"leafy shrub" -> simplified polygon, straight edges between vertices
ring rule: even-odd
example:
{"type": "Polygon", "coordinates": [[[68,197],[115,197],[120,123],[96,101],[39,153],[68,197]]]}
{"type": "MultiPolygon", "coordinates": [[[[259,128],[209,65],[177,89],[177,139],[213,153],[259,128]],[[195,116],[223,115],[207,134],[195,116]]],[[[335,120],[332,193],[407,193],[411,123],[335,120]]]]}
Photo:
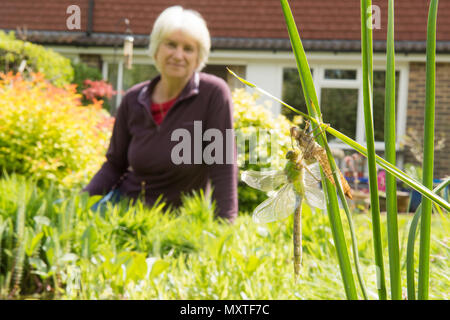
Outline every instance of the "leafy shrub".
{"type": "MultiPolygon", "coordinates": [[[[235,89],[232,94],[234,107],[234,125],[237,139],[238,157],[239,174],[245,170],[265,170],[263,169],[279,170],[283,169],[286,162],[285,155],[291,146],[290,127],[301,122],[301,117],[296,117],[292,122],[283,115],[279,115],[275,118],[270,111],[263,106],[257,103],[258,94],[251,94],[243,89],[235,89]]],[[[265,193],[254,189],[239,181],[238,189],[239,205],[240,211],[245,211],[250,212],[261,202],[267,198],[265,193]]]]}
{"type": "Polygon", "coordinates": [[[74,77],[72,83],[77,85],[77,92],[81,94],[82,93],[82,89],[84,85],[84,81],[88,79],[93,80],[101,80],[102,78],[102,73],[96,68],[91,67],[86,64],[82,62],[80,62],[76,63],[72,61],[71,64],[74,71],[74,77]]]}
{"type": "Polygon", "coordinates": [[[103,102],[103,108],[107,110],[111,110],[111,106],[108,100],[117,93],[113,88],[112,85],[102,79],[102,73],[96,68],[91,67],[86,64],[81,62],[77,63],[72,62],[72,66],[74,70],[74,79],[72,83],[77,85],[77,93],[83,95],[82,100],[83,104],[88,104],[94,102],[94,99],[101,99],[103,102]]]}
{"type": "Polygon", "coordinates": [[[118,93],[114,90],[113,91],[112,85],[103,80],[101,80],[93,81],[88,79],[84,81],[84,84],[86,88],[82,91],[85,97],[89,100],[93,102],[97,99],[102,99],[105,97],[110,100],[114,94],[118,93]]]}
{"type": "Polygon", "coordinates": [[[22,62],[26,60],[26,65],[22,71],[27,74],[34,72],[39,72],[45,74],[45,78],[50,81],[56,86],[61,87],[71,82],[73,78],[74,72],[69,59],[66,58],[50,49],[46,49],[42,46],[34,44],[30,42],[16,39],[13,32],[6,34],[0,30],[0,70],[6,73],[10,71],[19,72],[22,62]]]}
{"type": "Polygon", "coordinates": [[[57,88],[44,79],[42,74],[31,74],[31,80],[23,79],[22,74],[0,74],[0,170],[33,176],[40,182],[52,182],[68,187],[86,182],[95,172],[103,161],[112,126],[113,119],[101,107],[101,102],[83,107],[80,102],[80,95],[76,94],[74,85],[67,85],[63,88],[57,88]]]}

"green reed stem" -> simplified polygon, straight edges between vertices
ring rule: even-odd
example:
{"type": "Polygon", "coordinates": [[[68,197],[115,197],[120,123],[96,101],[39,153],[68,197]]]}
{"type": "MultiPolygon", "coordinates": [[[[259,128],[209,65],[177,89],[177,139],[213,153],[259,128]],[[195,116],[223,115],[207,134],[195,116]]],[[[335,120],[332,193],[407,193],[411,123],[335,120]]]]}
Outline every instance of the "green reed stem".
{"type": "Polygon", "coordinates": [[[368,159],[369,185],[371,204],[373,238],[375,261],[377,276],[377,288],[380,301],[387,298],[386,293],[381,234],[380,212],[375,151],[373,120],[373,53],[371,0],[361,0],[361,50],[362,60],[363,82],[364,113],[368,159]]]}
{"type": "MultiPolygon", "coordinates": [[[[395,118],[396,114],[395,109],[395,59],[394,36],[394,0],[389,0],[388,17],[387,44],[387,55],[385,103],[385,130],[384,134],[385,140],[385,156],[387,161],[395,165],[396,161],[396,151],[395,118]]],[[[402,296],[399,247],[397,212],[397,191],[396,180],[394,176],[388,173],[386,176],[386,203],[389,264],[391,291],[391,298],[394,300],[401,300],[402,296]]]]}
{"type": "MultiPolygon", "coordinates": [[[[327,209],[337,253],[342,278],[347,298],[350,299],[358,299],[356,288],[349,258],[340,216],[340,212],[335,188],[333,184],[325,178],[324,189],[327,201],[327,209]]],[[[293,16],[288,3],[286,0],[281,0],[281,4],[285,19],[291,43],[296,60],[298,70],[309,114],[313,117],[316,117],[316,112],[310,102],[311,100],[318,107],[318,101],[308,62],[306,56],[293,16]]],[[[327,141],[321,138],[317,141],[323,146],[327,141]]],[[[320,109],[318,115],[320,118],[320,109]]]]}
{"type": "MultiPolygon", "coordinates": [[[[353,256],[359,285],[364,299],[367,300],[368,298],[367,291],[365,287],[364,281],[360,266],[359,260],[357,240],[356,235],[354,229],[352,216],[346,199],[340,177],[338,174],[339,171],[337,167],[329,146],[326,142],[326,137],[323,130],[321,134],[325,141],[324,145],[333,175],[333,178],[336,183],[336,187],[338,192],[339,197],[344,208],[349,226],[351,236],[353,256]]],[[[316,113],[320,112],[319,108],[316,107],[316,113]]],[[[319,122],[322,122],[322,119],[315,119],[319,122]]]]}
{"type": "MultiPolygon", "coordinates": [[[[424,141],[423,184],[431,190],[433,183],[434,142],[435,106],[435,63],[436,41],[436,27],[438,0],[431,0],[429,10],[427,30],[426,68],[426,93],[425,112],[424,141]]],[[[428,299],[429,275],[430,242],[431,230],[431,210],[432,204],[430,200],[424,198],[422,202],[422,213],[420,231],[419,266],[418,287],[418,296],[419,300],[428,299]]]]}
{"type": "MultiPolygon", "coordinates": [[[[418,207],[414,216],[411,223],[408,235],[406,258],[407,284],[407,294],[408,300],[415,300],[416,298],[415,294],[414,263],[414,248],[417,228],[420,217],[422,213],[422,202],[418,207]]],[[[440,183],[432,192],[438,193],[450,184],[450,178],[448,178],[440,183]]]]}

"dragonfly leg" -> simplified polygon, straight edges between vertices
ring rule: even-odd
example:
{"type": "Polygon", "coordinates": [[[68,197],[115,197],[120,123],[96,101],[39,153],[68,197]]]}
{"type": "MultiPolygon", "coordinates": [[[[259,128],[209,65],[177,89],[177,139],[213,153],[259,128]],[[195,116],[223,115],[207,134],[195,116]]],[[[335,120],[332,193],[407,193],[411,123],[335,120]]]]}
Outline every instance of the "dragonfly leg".
{"type": "Polygon", "coordinates": [[[319,178],[315,177],[313,173],[309,170],[307,166],[303,167],[308,171],[313,178],[318,182],[322,182],[321,181],[319,178]]]}
{"type": "Polygon", "coordinates": [[[310,122],[309,121],[305,121],[305,126],[303,130],[305,133],[307,131],[310,125],[310,122]]]}
{"type": "Polygon", "coordinates": [[[325,131],[326,131],[327,128],[330,127],[330,123],[329,125],[328,123],[324,125],[326,125],[326,128],[323,128],[319,126],[314,129],[311,133],[312,133],[318,129],[320,129],[320,131],[316,134],[313,136],[313,140],[314,139],[325,131]]]}
{"type": "MultiPolygon", "coordinates": [[[[310,121],[306,121],[306,124],[303,130],[303,136],[308,138],[303,139],[303,141],[307,141],[306,144],[307,144],[305,150],[307,150],[309,146],[313,143],[315,138],[319,135],[322,134],[325,129],[323,129],[319,126],[312,130],[311,129],[311,133],[307,133],[307,131],[310,125],[310,121]],[[317,134],[313,135],[316,130],[317,132],[318,128],[320,130],[317,134]]],[[[326,124],[327,128],[331,125],[327,124],[326,124]]],[[[300,141],[298,141],[299,145],[301,144],[300,141]]]]}

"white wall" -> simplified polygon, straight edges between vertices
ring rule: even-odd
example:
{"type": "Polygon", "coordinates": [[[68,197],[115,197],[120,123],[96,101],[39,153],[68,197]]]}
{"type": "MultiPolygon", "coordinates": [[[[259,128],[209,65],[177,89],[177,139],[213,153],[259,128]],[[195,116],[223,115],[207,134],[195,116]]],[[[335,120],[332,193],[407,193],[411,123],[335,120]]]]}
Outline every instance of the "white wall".
{"type": "MultiPolygon", "coordinates": [[[[283,69],[281,65],[272,63],[268,63],[248,62],[246,70],[246,78],[249,82],[253,83],[262,89],[281,99],[282,97],[283,69]]],[[[280,114],[281,110],[281,105],[274,101],[270,101],[270,109],[274,115],[280,114]]],[[[267,102],[269,98],[261,96],[258,102],[260,103],[267,102]]],[[[254,89],[248,88],[249,91],[254,89]]]]}

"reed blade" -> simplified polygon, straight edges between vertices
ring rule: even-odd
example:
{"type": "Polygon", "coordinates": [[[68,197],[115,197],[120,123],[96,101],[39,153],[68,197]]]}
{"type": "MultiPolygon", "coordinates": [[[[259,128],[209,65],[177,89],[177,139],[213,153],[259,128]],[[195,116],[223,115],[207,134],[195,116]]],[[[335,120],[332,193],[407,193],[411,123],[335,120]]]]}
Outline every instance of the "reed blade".
{"type": "MultiPolygon", "coordinates": [[[[396,162],[396,145],[395,125],[396,121],[395,102],[395,59],[394,36],[394,0],[389,0],[388,9],[387,51],[385,101],[385,133],[384,137],[385,141],[385,156],[387,161],[394,165],[396,162]]],[[[389,261],[389,265],[391,292],[391,299],[396,300],[401,300],[402,296],[399,246],[397,212],[397,188],[395,176],[388,173],[386,176],[386,198],[387,226],[389,261]]]]}
{"type": "MultiPolygon", "coordinates": [[[[327,210],[335,243],[342,278],[347,298],[350,299],[356,299],[358,298],[354,279],[349,258],[341,221],[335,186],[327,179],[323,177],[324,185],[324,191],[327,201],[327,210]]],[[[310,102],[311,101],[318,106],[318,101],[311,73],[304,49],[289,5],[287,0],[281,0],[281,5],[290,39],[296,61],[302,87],[308,111],[311,117],[316,117],[315,111],[310,102]]],[[[326,142],[322,139],[319,139],[318,143],[322,145],[326,142]]]]}
{"type": "MultiPolygon", "coordinates": [[[[435,63],[436,43],[436,25],[438,4],[438,0],[431,0],[430,2],[428,19],[427,32],[426,67],[426,91],[425,114],[424,137],[423,184],[430,189],[433,187],[434,139],[435,113],[435,71],[436,67],[435,63]]],[[[428,299],[429,285],[429,271],[430,249],[431,225],[431,216],[432,202],[428,199],[424,198],[422,202],[422,211],[420,231],[419,265],[418,288],[418,299],[423,300],[428,299]]]]}
{"type": "MultiPolygon", "coordinates": [[[[411,222],[408,235],[407,245],[406,260],[407,282],[407,296],[408,300],[416,300],[415,290],[414,267],[414,248],[416,236],[417,227],[422,213],[422,202],[417,208],[414,216],[411,222]]],[[[436,187],[432,192],[438,193],[448,186],[450,183],[450,178],[447,178],[436,187]]]]}
{"type": "Polygon", "coordinates": [[[377,278],[377,288],[380,301],[387,299],[386,290],[383,257],[381,232],[380,211],[378,189],[374,136],[373,121],[373,64],[372,19],[372,11],[371,0],[361,0],[361,45],[363,84],[364,116],[365,129],[367,148],[368,167],[369,177],[369,186],[371,206],[373,240],[377,278]]]}

